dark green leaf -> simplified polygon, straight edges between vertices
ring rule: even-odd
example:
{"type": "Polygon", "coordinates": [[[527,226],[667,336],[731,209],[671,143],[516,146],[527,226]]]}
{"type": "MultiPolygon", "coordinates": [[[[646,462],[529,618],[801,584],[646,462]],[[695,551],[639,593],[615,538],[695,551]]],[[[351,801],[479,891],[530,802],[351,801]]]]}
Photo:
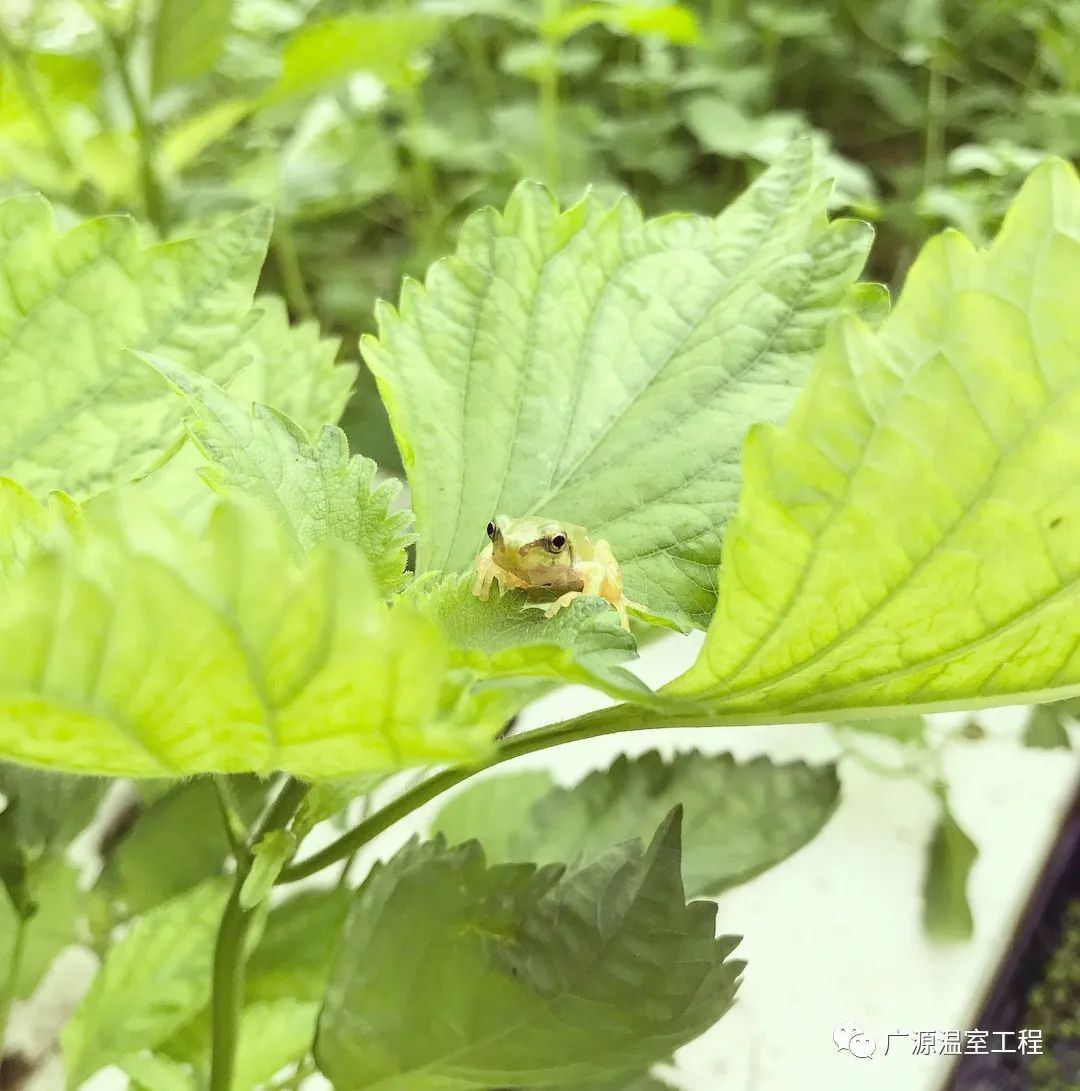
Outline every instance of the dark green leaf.
{"type": "Polygon", "coordinates": [[[595,859],[615,844],[634,838],[644,838],[673,806],[680,802],[686,811],[683,854],[683,879],[689,896],[714,895],[751,878],[787,858],[816,836],[831,816],[839,801],[839,782],[834,765],[815,767],[799,762],[779,766],[764,757],[739,765],[731,755],[708,756],[697,752],[681,753],[668,762],[655,750],[633,758],[620,756],[608,770],[594,772],[573,788],[555,787],[525,811],[511,789],[503,793],[496,778],[479,782],[447,803],[448,825],[441,814],[435,821],[436,828],[461,839],[479,837],[494,860],[569,863],[579,858],[595,859]],[[489,843],[489,830],[497,831],[489,843]]]}
{"type": "Polygon", "coordinates": [[[715,905],[685,901],[680,871],[681,815],[677,809],[663,821],[647,850],[635,841],[607,852],[582,869],[564,875],[563,868],[485,864],[482,848],[475,841],[449,850],[442,838],[406,849],[372,873],[355,898],[336,956],[314,1050],[320,1066],[340,1091],[376,1086],[387,1091],[416,1087],[441,1088],[542,1087],[553,1083],[598,1081],[637,1073],[709,1027],[730,1007],[743,963],[725,960],[738,941],[731,937],[715,938],[715,905]]]}
{"type": "Polygon", "coordinates": [[[950,810],[946,799],[942,796],[942,809],[929,846],[924,887],[924,927],[932,938],[940,940],[964,940],[972,936],[974,924],[967,893],[968,877],[978,854],[977,846],[956,821],[950,810]]]}
{"type": "Polygon", "coordinates": [[[1024,731],[1023,742],[1027,747],[1050,749],[1059,748],[1070,749],[1071,741],[1065,725],[1070,714],[1068,709],[1062,707],[1070,702],[1061,702],[1048,705],[1040,705],[1033,708],[1024,731]]]}

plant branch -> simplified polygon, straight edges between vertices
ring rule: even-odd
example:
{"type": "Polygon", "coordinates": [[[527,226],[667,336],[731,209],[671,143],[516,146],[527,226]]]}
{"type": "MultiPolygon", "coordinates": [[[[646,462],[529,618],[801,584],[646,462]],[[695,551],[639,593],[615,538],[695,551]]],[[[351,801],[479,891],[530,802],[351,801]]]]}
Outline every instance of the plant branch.
{"type": "Polygon", "coordinates": [[[231,1091],[233,1082],[242,1007],[247,937],[257,908],[245,909],[240,902],[241,890],[252,865],[254,846],[271,830],[284,828],[296,812],[308,789],[307,784],[288,777],[265,810],[237,855],[234,884],[219,927],[215,948],[212,981],[211,1022],[211,1066],[209,1091],[231,1091]]]}
{"type": "Polygon", "coordinates": [[[291,223],[282,216],[276,223],[271,242],[276,262],[282,278],[282,284],[285,296],[294,317],[298,319],[309,319],[315,316],[314,307],[306,286],[291,223]]]}
{"type": "Polygon", "coordinates": [[[167,220],[164,193],[156,168],[156,136],[140,95],[135,87],[129,64],[127,42],[112,31],[107,31],[105,35],[123,91],[133,118],[139,150],[139,175],[145,214],[160,235],[164,236],[167,228],[167,220]]]}

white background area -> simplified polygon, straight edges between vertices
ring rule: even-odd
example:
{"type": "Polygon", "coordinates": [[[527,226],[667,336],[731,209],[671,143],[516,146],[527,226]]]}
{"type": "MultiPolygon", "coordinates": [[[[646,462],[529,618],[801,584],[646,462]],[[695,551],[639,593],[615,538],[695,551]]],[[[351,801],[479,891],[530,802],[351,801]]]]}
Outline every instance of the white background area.
{"type": "MultiPolygon", "coordinates": [[[[736,954],[749,962],[735,1007],[712,1030],[680,1052],[677,1068],[664,1073],[687,1091],[941,1091],[952,1059],[912,1055],[911,1041],[895,1038],[884,1057],[887,1034],[970,1029],[1069,806],[1080,775],[1080,753],[1022,748],[1017,740],[1027,712],[1013,707],[978,715],[990,738],[950,744],[944,758],[953,812],[981,849],[969,886],[976,936],[967,943],[944,945],[929,942],[921,930],[921,893],[926,848],[936,816],[935,802],[919,783],[882,777],[849,760],[841,763],[843,794],[839,810],[816,839],[786,862],[719,898],[718,930],[745,936],[736,954]],[[857,1023],[878,1041],[874,1058],[859,1060],[833,1045],[833,1029],[839,1023],[857,1023]]],[[[563,783],[573,783],[623,753],[688,749],[817,762],[835,760],[841,752],[830,729],[820,724],[769,727],[648,731],[584,741],[518,759],[484,775],[545,766],[563,783]]],[[[698,636],[666,638],[645,650],[636,668],[647,681],[658,685],[686,668],[701,641],[698,636]]],[[[608,702],[589,690],[568,687],[552,694],[527,711],[519,730],[562,719],[608,702]]],[[[73,957],[56,966],[29,1004],[48,1020],[64,1016],[55,998],[92,969],[89,957],[73,957]]],[[[364,852],[366,861],[391,854],[409,835],[422,830],[441,802],[435,801],[383,835],[364,852]]],[[[117,1070],[106,1070],[85,1086],[96,1091],[115,1091],[127,1083],[117,1070]]],[[[58,1064],[35,1080],[30,1091],[53,1091],[64,1086],[58,1064]]],[[[31,1013],[17,1010],[12,1034],[27,1036],[31,1013]]],[[[940,728],[966,719],[951,713],[932,720],[940,728]]],[[[317,830],[308,849],[321,841],[317,830]]]]}

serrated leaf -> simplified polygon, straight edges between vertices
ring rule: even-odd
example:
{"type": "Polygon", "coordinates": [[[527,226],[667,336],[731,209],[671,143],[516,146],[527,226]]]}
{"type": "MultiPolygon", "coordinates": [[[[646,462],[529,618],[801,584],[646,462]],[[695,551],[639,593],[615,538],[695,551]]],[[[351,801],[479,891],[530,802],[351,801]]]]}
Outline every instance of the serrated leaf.
{"type": "Polygon", "coordinates": [[[79,508],[63,493],[53,493],[45,504],[40,503],[20,485],[8,478],[0,477],[0,584],[20,571],[34,551],[59,528],[75,529],[80,521],[79,508]]]}
{"type": "Polygon", "coordinates": [[[1071,740],[1065,725],[1065,714],[1055,704],[1039,705],[1032,710],[1024,730],[1023,741],[1025,746],[1036,748],[1051,749],[1060,748],[1071,749],[1071,740]]]}
{"type": "Polygon", "coordinates": [[[542,514],[579,524],[609,541],[624,573],[628,596],[660,615],[704,625],[712,613],[723,526],[739,495],[738,455],[749,421],[785,415],[866,252],[870,228],[854,221],[825,222],[824,191],[812,185],[809,146],[801,143],[717,219],[676,214],[649,221],[626,198],[611,208],[594,195],[562,214],[544,189],[519,185],[502,213],[485,209],[465,223],[456,256],[432,267],[424,287],[406,282],[398,311],[381,307],[378,339],[364,340],[364,357],[377,378],[408,473],[419,537],[417,571],[466,569],[484,543],[484,527],[493,514],[542,514]]]}
{"type": "Polygon", "coordinates": [[[637,656],[634,638],[620,627],[616,613],[606,602],[594,597],[582,597],[551,619],[545,618],[542,612],[528,606],[524,592],[506,592],[484,603],[471,593],[473,578],[447,577],[441,580],[430,579],[418,582],[410,594],[422,614],[436,622],[455,649],[455,660],[484,679],[521,678],[548,679],[591,686],[620,699],[646,704],[659,702],[647,685],[619,664],[637,656]]]}
{"type": "Polygon", "coordinates": [[[944,941],[969,939],[973,933],[974,924],[967,892],[968,878],[978,854],[977,846],[957,822],[949,808],[946,798],[941,798],[941,813],[928,847],[924,891],[923,923],[927,934],[935,939],[944,941]]]}
{"type": "Polygon", "coordinates": [[[432,827],[456,839],[480,838],[492,862],[527,861],[543,864],[596,859],[613,845],[634,838],[645,838],[677,803],[686,810],[682,860],[684,882],[688,896],[714,896],[757,875],[792,855],[817,835],[838,806],[840,788],[835,766],[812,767],[800,762],[778,765],[763,757],[739,765],[730,754],[708,756],[692,750],[666,761],[657,751],[634,757],[620,756],[609,769],[594,772],[573,787],[553,787],[541,796],[538,784],[524,783],[521,800],[514,795],[514,776],[486,779],[450,800],[432,827]]]}
{"type": "Polygon", "coordinates": [[[142,777],[283,769],[309,779],[451,761],[475,760],[487,751],[504,718],[497,696],[468,692],[468,680],[450,670],[450,650],[432,623],[400,604],[392,610],[382,602],[360,552],[326,538],[299,564],[272,514],[247,502],[219,501],[206,534],[197,536],[122,490],[87,506],[85,531],[77,542],[37,555],[0,603],[0,753],[15,760],[77,772],[142,777]]]}
{"type": "Polygon", "coordinates": [[[49,204],[38,197],[16,197],[0,202],[0,402],[0,469],[38,496],[59,487],[80,498],[136,474],[171,443],[177,432],[180,408],[156,379],[124,350],[135,348],[160,352],[221,380],[251,361],[239,350],[252,319],[251,298],[266,249],[270,218],[266,211],[251,212],[200,236],[142,248],[135,222],[125,217],[102,217],[58,234],[49,204]]]}
{"type": "Polygon", "coordinates": [[[392,479],[375,485],[376,464],[360,455],[350,457],[346,435],[336,426],[326,425],[315,444],[297,422],[272,407],[238,401],[209,380],[166,359],[144,353],[143,358],[186,398],[197,415],[188,428],[198,447],[212,465],[203,475],[219,490],[235,490],[254,497],[274,510],[300,556],[317,542],[329,537],[355,545],[366,555],[380,593],[385,596],[402,589],[408,581],[406,548],[414,541],[409,511],[389,511],[401,485],[392,479]]]}
{"type": "Polygon", "coordinates": [[[278,103],[295,97],[308,96],[342,83],[351,75],[360,71],[370,73],[392,88],[410,83],[410,64],[438,34],[442,24],[436,16],[419,12],[357,12],[303,25],[284,47],[281,75],[263,99],[266,104],[278,103]]]}
{"type": "Polygon", "coordinates": [[[370,876],[354,900],[319,1023],[315,1054],[321,1069],[341,1091],[377,1086],[389,1091],[421,1085],[429,1089],[545,1086],[555,1082],[583,1082],[637,1072],[711,1026],[731,1004],[742,964],[724,961],[738,940],[714,937],[715,905],[685,901],[680,874],[679,815],[665,819],[648,849],[635,842],[611,851],[583,869],[564,876],[561,869],[516,865],[487,866],[477,842],[449,850],[441,839],[409,847],[370,876]]]}
{"type": "Polygon", "coordinates": [[[214,66],[222,51],[232,12],[232,0],[157,0],[152,39],[152,69],[154,90],[158,92],[206,73],[214,66]]]}
{"type": "Polygon", "coordinates": [[[289,831],[282,829],[270,831],[254,846],[252,866],[242,885],[238,901],[242,909],[249,910],[263,902],[269,894],[278,876],[297,848],[298,842],[296,835],[289,831]]]}
{"type": "Polygon", "coordinates": [[[433,819],[430,828],[433,835],[441,833],[452,846],[474,839],[482,841],[486,859],[492,864],[525,859],[514,853],[514,847],[523,837],[523,830],[529,830],[534,805],[555,788],[555,783],[547,771],[527,771],[486,777],[470,785],[450,798],[440,809],[433,819]]]}
{"type": "Polygon", "coordinates": [[[710,700],[715,710],[774,714],[900,706],[969,707],[1052,696],[1061,687],[1080,685],[1080,522],[1074,514],[1080,491],[1080,340],[1071,285],[1080,277],[1080,183],[1070,165],[1052,160],[1032,173],[992,248],[978,253],[960,236],[946,232],[923,249],[893,315],[874,333],[852,317],[835,326],[809,387],[786,426],[755,428],[746,442],[743,498],[725,543],[721,602],[697,663],[665,692],[710,700]]]}
{"type": "Polygon", "coordinates": [[[70,1086],[76,1086],[100,1068],[141,1049],[153,1049],[207,1003],[210,993],[214,937],[228,894],[228,881],[214,880],[160,906],[138,919],[129,933],[111,948],[101,969],[61,1034],[63,1053],[70,1086]]]}
{"type": "Polygon", "coordinates": [[[340,932],[353,897],[352,889],[306,890],[271,909],[260,941],[253,951],[247,966],[245,995],[250,1002],[268,1002],[288,998],[304,1001],[321,1001],[325,990],[336,938],[340,932]]]}

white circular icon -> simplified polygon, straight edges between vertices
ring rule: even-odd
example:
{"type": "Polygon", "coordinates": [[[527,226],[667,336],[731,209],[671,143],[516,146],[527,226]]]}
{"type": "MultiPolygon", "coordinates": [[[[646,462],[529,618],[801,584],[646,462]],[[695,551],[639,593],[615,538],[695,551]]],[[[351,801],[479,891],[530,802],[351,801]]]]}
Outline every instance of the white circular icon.
{"type": "Polygon", "coordinates": [[[853,1023],[844,1023],[839,1025],[834,1029],[833,1040],[837,1047],[837,1051],[849,1050],[851,1040],[855,1035],[859,1035],[863,1032],[860,1027],[853,1023]]]}
{"type": "Polygon", "coordinates": [[[852,1056],[862,1059],[867,1059],[872,1058],[876,1049],[876,1042],[874,1038],[864,1033],[858,1033],[850,1038],[849,1045],[849,1050],[852,1056]]]}

